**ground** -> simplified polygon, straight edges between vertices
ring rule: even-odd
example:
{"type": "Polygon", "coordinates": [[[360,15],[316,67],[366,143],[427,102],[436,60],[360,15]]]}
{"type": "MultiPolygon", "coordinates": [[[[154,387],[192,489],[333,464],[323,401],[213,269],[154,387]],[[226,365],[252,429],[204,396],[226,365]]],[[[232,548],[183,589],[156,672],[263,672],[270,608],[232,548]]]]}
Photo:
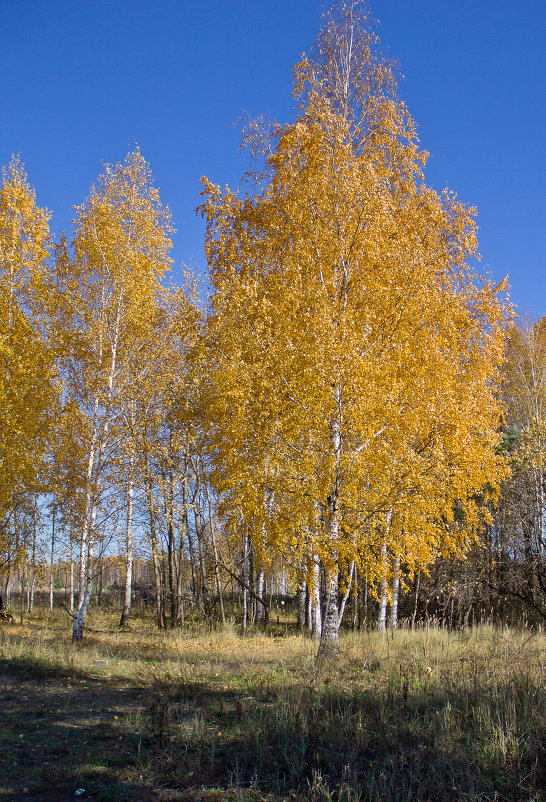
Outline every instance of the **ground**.
{"type": "Polygon", "coordinates": [[[88,632],[82,644],[72,645],[66,614],[38,611],[21,624],[2,624],[0,634],[0,801],[64,802],[73,799],[167,801],[178,800],[280,802],[284,800],[382,800],[544,802],[546,782],[545,635],[484,628],[455,633],[431,628],[385,636],[377,633],[343,634],[340,659],[332,662],[316,662],[316,644],[282,626],[240,637],[234,627],[215,632],[195,624],[181,632],[157,633],[150,621],[136,621],[124,632],[115,627],[116,616],[94,610],[88,622],[96,632],[88,632]]]}

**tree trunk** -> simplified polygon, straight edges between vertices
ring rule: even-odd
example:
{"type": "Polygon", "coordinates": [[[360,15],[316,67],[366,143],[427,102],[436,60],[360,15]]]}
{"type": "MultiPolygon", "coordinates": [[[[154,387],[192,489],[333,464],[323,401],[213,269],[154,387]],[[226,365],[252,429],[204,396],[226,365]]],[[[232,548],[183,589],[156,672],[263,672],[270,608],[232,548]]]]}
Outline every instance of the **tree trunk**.
{"type": "Polygon", "coordinates": [[[312,619],[313,599],[309,589],[309,585],[308,584],[306,589],[305,610],[305,626],[311,633],[312,629],[312,619]]]}
{"type": "Polygon", "coordinates": [[[83,636],[85,621],[93,589],[93,581],[91,571],[92,551],[90,543],[88,541],[88,551],[85,557],[86,573],[82,584],[80,574],[80,593],[75,615],[74,614],[73,625],[72,640],[75,642],[81,641],[83,636]]]}
{"type": "Polygon", "coordinates": [[[69,599],[70,611],[73,612],[74,608],[74,564],[72,552],[72,545],[71,543],[70,558],[70,578],[69,595],[69,599]]]}
{"type": "Polygon", "coordinates": [[[92,595],[92,582],[91,579],[88,583],[81,601],[78,605],[73,621],[73,627],[72,640],[75,642],[81,641],[83,637],[84,627],[86,617],[88,608],[92,595]]]}
{"type": "Polygon", "coordinates": [[[385,528],[381,551],[382,572],[380,602],[378,622],[378,628],[379,632],[386,632],[388,593],[388,539],[392,514],[392,510],[389,510],[386,515],[385,528]]]}
{"type": "MultiPolygon", "coordinates": [[[[86,616],[93,589],[90,563],[92,554],[92,547],[97,509],[97,492],[98,476],[103,455],[108,427],[107,417],[99,428],[98,417],[99,402],[97,397],[94,404],[92,435],[89,451],[86,479],[85,502],[83,522],[80,540],[79,593],[78,603],[73,623],[72,640],[76,642],[82,639],[86,616]]],[[[115,370],[115,357],[113,357],[113,365],[110,380],[110,388],[113,381],[113,370],[115,370]]]]}
{"type": "MultiPolygon", "coordinates": [[[[265,573],[262,568],[257,574],[256,583],[256,595],[261,598],[263,598],[265,581],[265,573]]],[[[255,619],[256,623],[262,623],[264,619],[265,615],[265,609],[262,603],[255,599],[256,606],[256,610],[255,619]]]]}
{"type": "Polygon", "coordinates": [[[297,627],[301,632],[305,626],[306,610],[306,589],[307,589],[305,580],[302,580],[298,586],[297,593],[297,627]]]}
{"type": "Polygon", "coordinates": [[[20,625],[23,626],[25,604],[24,603],[24,598],[26,583],[25,585],[26,574],[27,568],[25,563],[23,570],[19,569],[19,578],[20,600],[20,625]]]}
{"type": "Polygon", "coordinates": [[[156,599],[156,609],[157,625],[160,630],[165,628],[161,574],[157,541],[155,512],[153,494],[153,489],[152,478],[149,471],[148,456],[148,452],[144,448],[144,467],[146,479],[146,485],[147,503],[150,520],[150,533],[152,560],[154,575],[156,599]]]}
{"type": "Polygon", "coordinates": [[[421,570],[419,569],[417,577],[414,608],[412,619],[412,629],[415,629],[416,620],[418,609],[419,595],[421,572],[421,570]]]}
{"type": "MultiPolygon", "coordinates": [[[[248,572],[247,568],[248,564],[248,553],[249,539],[246,533],[243,538],[243,554],[242,577],[244,582],[248,584],[248,572]]],[[[244,585],[242,590],[243,598],[242,621],[242,630],[244,634],[247,628],[248,620],[248,590],[244,585]]]]}
{"type": "MultiPolygon", "coordinates": [[[[341,475],[342,440],[341,426],[342,418],[342,396],[341,386],[335,387],[336,408],[330,423],[330,444],[333,457],[335,461],[335,471],[327,505],[328,513],[327,528],[331,563],[325,570],[325,605],[324,618],[318,656],[323,657],[335,656],[339,650],[339,635],[340,619],[338,607],[339,574],[337,550],[340,536],[340,497],[341,475]]],[[[346,276],[344,271],[342,283],[344,306],[346,302],[346,276]]]]}
{"type": "Polygon", "coordinates": [[[356,564],[354,569],[355,575],[354,574],[353,594],[353,606],[352,627],[353,631],[360,630],[360,617],[359,613],[360,609],[359,588],[359,578],[358,569],[356,564]]]}
{"type": "Polygon", "coordinates": [[[201,466],[208,508],[210,532],[213,549],[214,563],[214,568],[217,592],[220,606],[221,619],[223,626],[226,622],[222,590],[220,580],[219,565],[215,526],[213,515],[211,499],[203,460],[201,458],[201,466]]]}
{"type": "Polygon", "coordinates": [[[321,600],[320,595],[320,563],[315,559],[313,563],[312,576],[312,586],[310,590],[311,614],[311,634],[313,639],[319,639],[322,634],[321,600]]]}
{"type": "Polygon", "coordinates": [[[133,557],[133,541],[132,524],[133,512],[134,484],[132,475],[133,465],[133,459],[131,456],[130,475],[127,491],[126,543],[125,562],[125,580],[124,587],[123,606],[120,621],[120,626],[124,626],[128,623],[131,611],[132,589],[133,557]]]}
{"type": "Polygon", "coordinates": [[[36,557],[37,535],[37,496],[34,500],[33,517],[33,527],[32,550],[32,560],[31,564],[32,568],[31,578],[27,593],[27,613],[31,613],[33,608],[35,587],[36,583],[36,557]]]}
{"type": "Polygon", "coordinates": [[[319,657],[332,657],[337,655],[339,651],[339,634],[340,620],[338,608],[339,572],[336,566],[329,570],[326,575],[325,600],[325,611],[321,637],[318,654],[319,657]]]}
{"type": "Polygon", "coordinates": [[[169,624],[171,628],[175,626],[176,622],[176,604],[175,581],[175,553],[174,528],[171,516],[168,522],[168,534],[167,547],[168,561],[167,565],[168,571],[169,610],[170,617],[169,624]]]}
{"type": "Polygon", "coordinates": [[[197,541],[199,560],[199,587],[196,600],[202,597],[203,607],[206,618],[210,617],[211,613],[209,597],[209,588],[208,575],[205,557],[205,547],[203,542],[204,538],[204,523],[200,523],[196,506],[194,504],[194,521],[197,541]]]}
{"type": "MultiPolygon", "coordinates": [[[[167,578],[169,601],[169,626],[172,628],[176,626],[177,611],[176,606],[176,587],[177,581],[176,550],[174,524],[174,484],[172,470],[169,468],[169,477],[163,467],[162,471],[163,485],[163,503],[165,519],[167,523],[167,578]]],[[[172,431],[170,434],[170,451],[171,449],[172,431]]]]}
{"type": "Polygon", "coordinates": [[[54,507],[52,513],[52,530],[51,541],[50,564],[50,585],[49,589],[50,603],[50,611],[53,611],[54,599],[54,560],[55,538],[55,519],[56,511],[54,507]]]}
{"type": "Polygon", "coordinates": [[[398,608],[400,585],[400,558],[399,556],[395,558],[392,592],[392,601],[390,622],[391,630],[396,631],[398,624],[398,608]]]}
{"type": "Polygon", "coordinates": [[[182,588],[183,582],[183,566],[184,562],[183,555],[184,544],[186,539],[186,534],[189,529],[188,525],[187,504],[187,479],[184,475],[183,484],[183,511],[182,515],[179,542],[178,567],[176,590],[176,622],[178,627],[182,626],[184,617],[183,606],[182,588]]]}

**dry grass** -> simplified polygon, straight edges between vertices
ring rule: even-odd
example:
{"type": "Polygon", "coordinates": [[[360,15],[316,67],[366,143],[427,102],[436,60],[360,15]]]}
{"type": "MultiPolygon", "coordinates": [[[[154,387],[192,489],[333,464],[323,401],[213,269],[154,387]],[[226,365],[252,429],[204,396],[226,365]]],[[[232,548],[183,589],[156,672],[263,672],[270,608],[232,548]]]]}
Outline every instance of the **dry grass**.
{"type": "Polygon", "coordinates": [[[483,628],[454,633],[431,628],[416,632],[400,631],[390,638],[375,633],[347,634],[342,637],[342,655],[337,663],[316,663],[316,645],[300,636],[274,637],[260,632],[241,639],[234,630],[157,633],[149,622],[134,622],[130,631],[116,631],[116,614],[102,615],[94,611],[88,624],[95,629],[77,648],[70,643],[67,615],[38,612],[23,626],[5,625],[0,628],[0,685],[2,720],[0,727],[0,801],[28,799],[52,802],[74,799],[76,789],[86,788],[80,798],[103,800],[346,800],[423,800],[543,802],[546,783],[545,635],[483,628]]]}

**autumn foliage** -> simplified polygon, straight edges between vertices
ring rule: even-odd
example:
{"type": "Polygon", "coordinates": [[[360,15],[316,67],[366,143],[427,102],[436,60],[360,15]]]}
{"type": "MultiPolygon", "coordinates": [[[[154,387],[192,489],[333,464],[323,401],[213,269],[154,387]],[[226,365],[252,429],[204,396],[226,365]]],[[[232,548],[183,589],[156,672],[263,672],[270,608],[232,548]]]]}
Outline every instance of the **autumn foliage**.
{"type": "Polygon", "coordinates": [[[438,553],[459,553],[482,519],[485,499],[495,494],[502,467],[495,453],[499,413],[494,381],[502,356],[505,309],[495,289],[468,265],[476,250],[474,213],[446,190],[441,196],[424,184],[422,169],[427,155],[418,148],[413,121],[397,97],[392,70],[378,53],[376,39],[355,15],[354,4],[340,5],[339,15],[330,17],[311,56],[295,67],[295,94],[300,110],[296,122],[248,132],[254,155],[263,156],[263,170],[251,175],[242,197],[205,181],[202,212],[207,221],[207,251],[214,289],[209,327],[211,369],[214,391],[210,399],[212,453],[226,517],[234,531],[243,523],[253,532],[254,548],[264,562],[280,549],[294,573],[304,572],[309,582],[311,563],[319,561],[327,577],[323,649],[335,649],[340,618],[338,607],[340,578],[354,562],[379,582],[387,569],[387,554],[411,566],[428,564],[438,553]]]}
{"type": "MultiPolygon", "coordinates": [[[[294,68],[295,121],[285,124],[249,123],[243,136],[254,163],[238,194],[204,179],[199,211],[205,221],[211,299],[207,310],[200,309],[192,279],[181,288],[167,287],[173,226],[143,156],[137,148],[121,164],[107,165],[84,203],[77,207],[72,235],[50,243],[47,212],[40,208],[17,159],[4,171],[0,199],[0,548],[24,558],[24,547],[14,549],[18,510],[23,502],[34,510],[34,525],[45,497],[56,511],[78,565],[73,637],[79,641],[102,561],[117,536],[124,576],[123,625],[129,620],[135,539],[151,558],[158,627],[183,623],[185,583],[191,586],[190,604],[225,622],[223,591],[234,580],[265,612],[264,578],[281,565],[290,587],[307,590],[322,654],[335,653],[344,607],[359,576],[385,606],[391,581],[408,581],[439,558],[461,557],[491,517],[508,464],[503,444],[500,367],[506,357],[506,325],[511,313],[502,290],[478,271],[475,211],[447,190],[440,194],[425,183],[426,152],[419,145],[414,122],[397,92],[395,75],[359,2],[341,2],[328,14],[315,46],[294,68]]],[[[529,460],[543,512],[543,423],[529,414],[529,460]]],[[[521,352],[521,342],[512,331],[510,349],[521,352]]],[[[528,357],[514,363],[529,376],[528,357]]],[[[3,557],[5,571],[16,564],[3,557]]]]}

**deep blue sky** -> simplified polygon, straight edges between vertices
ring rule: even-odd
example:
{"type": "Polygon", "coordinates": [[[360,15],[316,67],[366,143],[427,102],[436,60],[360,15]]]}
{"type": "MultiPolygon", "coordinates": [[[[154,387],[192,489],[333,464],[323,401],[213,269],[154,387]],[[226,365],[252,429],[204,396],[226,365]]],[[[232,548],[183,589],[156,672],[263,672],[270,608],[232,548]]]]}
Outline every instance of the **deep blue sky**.
{"type": "MultiPolygon", "coordinates": [[[[236,186],[249,160],[238,152],[239,130],[232,123],[244,112],[285,122],[293,117],[291,73],[293,65],[313,41],[320,26],[321,0],[0,0],[0,162],[6,165],[12,152],[21,154],[38,198],[53,214],[52,231],[70,228],[74,205],[83,202],[104,161],[117,162],[137,143],[154,173],[163,201],[170,205],[177,230],[173,255],[177,264],[194,260],[204,275],[203,225],[195,215],[201,174],[222,185],[236,186]]],[[[417,124],[422,146],[431,152],[426,181],[440,191],[447,184],[463,200],[478,207],[482,264],[499,280],[510,272],[513,302],[534,316],[546,313],[545,237],[546,233],[546,0],[369,0],[372,13],[380,22],[379,31],[386,54],[397,59],[404,77],[399,90],[417,124]]]]}

